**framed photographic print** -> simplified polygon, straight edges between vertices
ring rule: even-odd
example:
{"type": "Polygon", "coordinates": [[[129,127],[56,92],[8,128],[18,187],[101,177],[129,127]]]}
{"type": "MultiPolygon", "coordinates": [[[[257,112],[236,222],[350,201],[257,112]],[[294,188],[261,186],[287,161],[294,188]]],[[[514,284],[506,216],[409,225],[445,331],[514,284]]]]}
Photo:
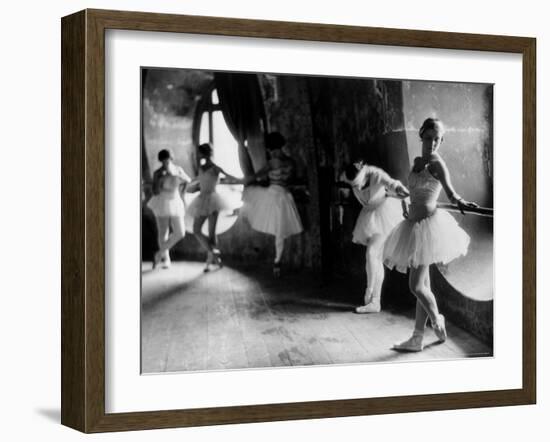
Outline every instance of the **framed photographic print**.
{"type": "Polygon", "coordinates": [[[528,404],[536,403],[535,216],[535,40],[530,38],[95,10],[87,10],[62,18],[62,423],[84,433],[528,404]]]}

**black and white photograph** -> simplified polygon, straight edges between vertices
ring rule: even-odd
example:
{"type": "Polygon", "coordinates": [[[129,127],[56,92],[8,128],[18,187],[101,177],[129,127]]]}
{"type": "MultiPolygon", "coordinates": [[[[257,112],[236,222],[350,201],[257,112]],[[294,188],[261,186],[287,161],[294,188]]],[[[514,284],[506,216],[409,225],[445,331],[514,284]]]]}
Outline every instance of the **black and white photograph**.
{"type": "Polygon", "coordinates": [[[146,374],[283,367],[435,361],[493,357],[493,84],[399,79],[339,77],[270,73],[209,71],[186,68],[141,67],[141,238],[141,305],[141,373],[146,374]]]}

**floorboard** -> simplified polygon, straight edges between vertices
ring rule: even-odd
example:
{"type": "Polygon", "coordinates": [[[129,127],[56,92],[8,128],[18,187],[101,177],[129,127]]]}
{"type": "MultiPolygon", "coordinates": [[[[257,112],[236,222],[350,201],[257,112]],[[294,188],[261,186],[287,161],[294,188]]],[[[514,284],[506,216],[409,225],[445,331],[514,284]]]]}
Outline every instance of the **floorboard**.
{"type": "Polygon", "coordinates": [[[350,288],[339,284],[323,285],[315,276],[303,272],[286,275],[279,279],[274,279],[267,268],[243,268],[229,266],[203,274],[201,263],[187,262],[175,262],[170,269],[151,270],[151,263],[144,263],[142,270],[142,373],[221,370],[251,368],[431,360],[491,356],[492,349],[454,324],[447,323],[449,339],[444,343],[438,343],[431,329],[426,330],[425,351],[418,353],[401,353],[390,349],[394,343],[408,338],[414,325],[413,312],[401,312],[383,311],[378,314],[359,315],[353,312],[354,305],[346,301],[350,288]]]}

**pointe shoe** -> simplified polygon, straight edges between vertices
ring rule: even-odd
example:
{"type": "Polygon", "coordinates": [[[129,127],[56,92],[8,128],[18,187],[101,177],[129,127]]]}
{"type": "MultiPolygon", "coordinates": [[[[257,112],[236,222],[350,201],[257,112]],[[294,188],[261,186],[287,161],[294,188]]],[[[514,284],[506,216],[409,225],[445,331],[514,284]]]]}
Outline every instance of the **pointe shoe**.
{"type": "Polygon", "coordinates": [[[373,289],[367,288],[365,289],[364,298],[364,305],[366,305],[370,304],[373,300],[373,289]]]}
{"type": "Polygon", "coordinates": [[[445,317],[439,313],[438,318],[436,323],[433,323],[432,321],[432,325],[434,332],[439,340],[439,341],[444,342],[446,341],[447,337],[447,335],[445,323],[445,317]]]}
{"type": "Polygon", "coordinates": [[[162,265],[160,266],[164,269],[167,269],[171,267],[171,260],[169,256],[169,255],[166,254],[163,258],[162,261],[162,265]]]}
{"type": "Polygon", "coordinates": [[[214,256],[213,255],[211,252],[208,252],[207,257],[206,264],[205,262],[205,267],[203,270],[204,273],[206,273],[210,271],[210,265],[212,264],[214,256]]]}
{"type": "Polygon", "coordinates": [[[214,263],[220,267],[221,268],[223,267],[223,263],[221,257],[221,252],[219,249],[215,248],[212,250],[214,263]]]}
{"type": "Polygon", "coordinates": [[[163,255],[162,254],[160,251],[157,251],[154,255],[153,265],[153,269],[155,269],[161,264],[163,255]]]}
{"type": "Polygon", "coordinates": [[[279,263],[274,263],[273,268],[273,275],[275,278],[279,278],[281,275],[281,264],[279,263]]]}
{"type": "Polygon", "coordinates": [[[424,347],[423,344],[423,335],[413,334],[408,340],[398,343],[394,344],[392,348],[397,351],[410,352],[418,352],[422,351],[424,347]]]}
{"type": "Polygon", "coordinates": [[[367,304],[360,306],[356,307],[355,309],[355,313],[362,314],[374,313],[378,313],[381,311],[381,307],[379,299],[378,301],[373,300],[367,304]]]}

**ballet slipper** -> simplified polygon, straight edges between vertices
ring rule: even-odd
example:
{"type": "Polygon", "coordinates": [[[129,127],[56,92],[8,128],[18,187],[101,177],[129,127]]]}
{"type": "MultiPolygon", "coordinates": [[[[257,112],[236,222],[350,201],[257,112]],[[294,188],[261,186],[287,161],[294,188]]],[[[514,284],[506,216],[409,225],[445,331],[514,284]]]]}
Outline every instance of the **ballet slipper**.
{"type": "Polygon", "coordinates": [[[439,314],[435,323],[432,320],[432,327],[437,337],[441,342],[445,342],[447,338],[447,335],[445,323],[445,318],[443,315],[439,314]]]}
{"type": "Polygon", "coordinates": [[[409,352],[418,352],[422,351],[424,347],[423,344],[423,335],[413,333],[413,335],[407,340],[393,345],[393,349],[398,351],[409,352]]]}
{"type": "Polygon", "coordinates": [[[161,251],[157,251],[154,255],[153,265],[153,269],[155,269],[161,264],[163,255],[161,251]]]}
{"type": "Polygon", "coordinates": [[[381,310],[380,300],[372,300],[372,301],[365,305],[359,306],[355,308],[355,312],[359,314],[379,313],[381,310]]]}
{"type": "Polygon", "coordinates": [[[223,267],[223,263],[221,257],[221,252],[219,249],[215,248],[214,247],[212,251],[213,255],[213,259],[215,264],[219,266],[218,267],[222,268],[223,267]]]}
{"type": "Polygon", "coordinates": [[[371,288],[367,288],[365,289],[364,298],[364,305],[366,305],[370,304],[373,300],[373,289],[371,288]]]}
{"type": "Polygon", "coordinates": [[[171,267],[171,260],[167,252],[162,260],[162,267],[163,269],[167,269],[171,267]]]}
{"type": "Polygon", "coordinates": [[[207,259],[205,264],[205,268],[203,270],[204,273],[206,273],[210,271],[210,266],[212,263],[214,255],[210,252],[208,252],[207,255],[207,259]]]}

